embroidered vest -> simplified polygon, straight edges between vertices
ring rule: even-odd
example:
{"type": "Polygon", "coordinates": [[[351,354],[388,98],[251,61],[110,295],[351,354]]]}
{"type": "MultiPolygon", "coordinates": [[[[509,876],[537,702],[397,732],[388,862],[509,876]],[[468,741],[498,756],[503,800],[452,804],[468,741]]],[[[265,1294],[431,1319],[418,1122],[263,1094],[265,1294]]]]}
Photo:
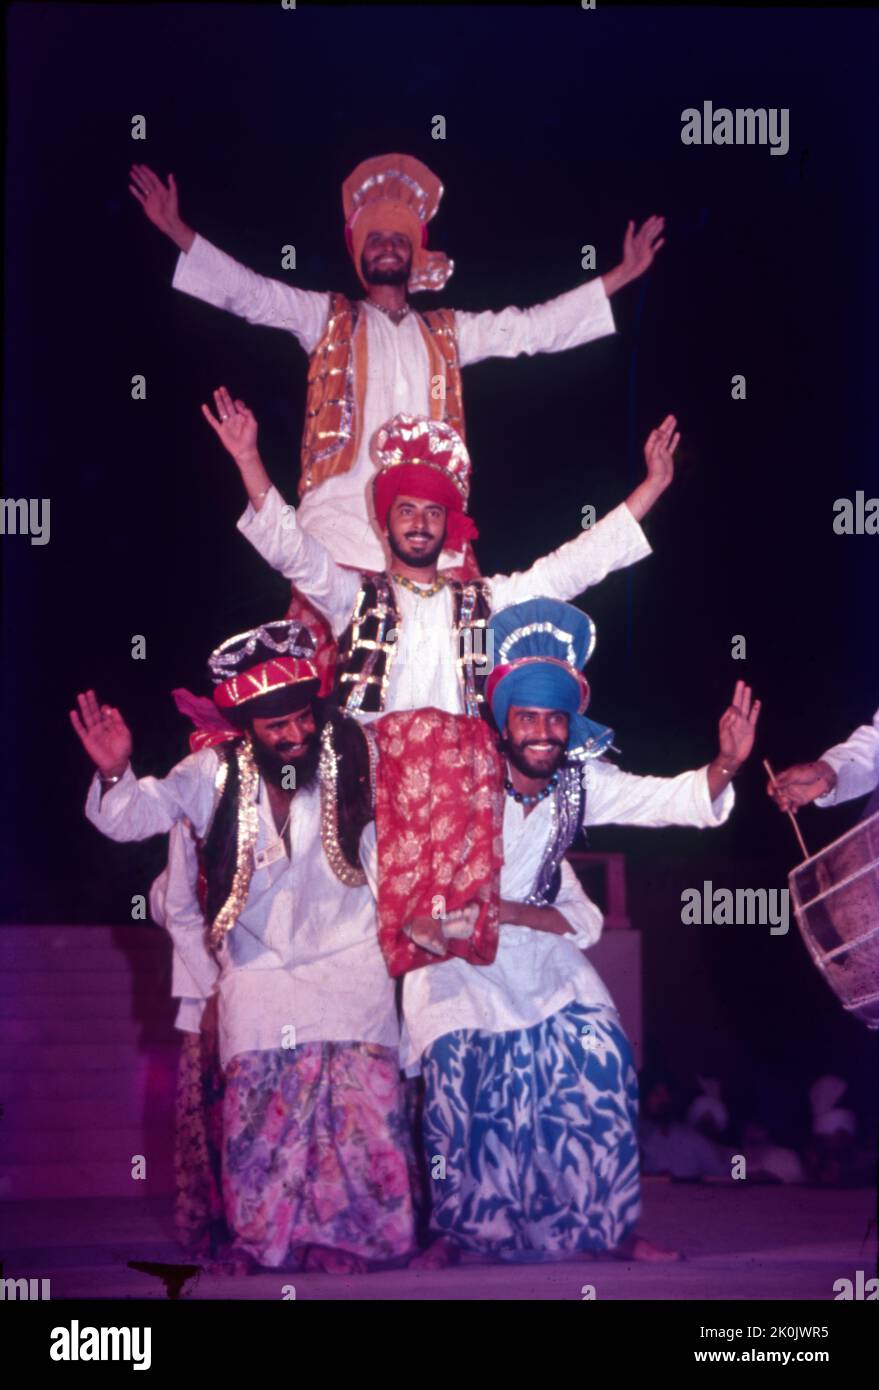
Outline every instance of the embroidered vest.
{"type": "MultiPolygon", "coordinates": [[[[249,740],[240,739],[216,747],[219,763],[216,776],[214,805],[207,832],[197,845],[199,865],[199,901],[208,923],[208,937],[211,947],[218,947],[234,926],[246,903],[254,868],[254,852],[259,830],[259,809],[255,799],[260,777],[249,740]]],[[[334,875],[348,886],[362,886],[367,880],[359,862],[359,843],[363,828],[373,817],[376,751],[370,731],[335,709],[329,708],[320,738],[319,784],[321,844],[334,875]]]]}
{"type": "MultiPolygon", "coordinates": [[[[348,714],[384,712],[388,681],[397,650],[397,636],[401,622],[392,585],[387,573],[363,574],[354,606],[351,623],[339,639],[335,676],[335,699],[348,714]]],[[[448,580],[453,598],[453,629],[457,668],[465,714],[489,719],[483,688],[490,668],[485,648],[485,629],[491,614],[489,581],[477,579],[467,582],[448,580]]]]}
{"type": "Polygon", "coordinates": [[[555,902],[561,883],[561,860],[582,829],[587,795],[583,783],[582,764],[576,763],[561,768],[559,782],[551,799],[551,825],[545,852],[532,893],[525,900],[529,905],[546,906],[555,902]]]}
{"type": "MultiPolygon", "coordinates": [[[[301,497],[329,477],[350,471],[360,443],[367,376],[367,334],[361,304],[336,293],[330,295],[330,311],[325,334],[311,356],[309,365],[305,422],[303,431],[299,493],[301,497]]],[[[439,309],[415,315],[428,349],[431,418],[447,420],[464,439],[465,433],[458,349],[453,310],[439,309]],[[442,377],[445,390],[441,395],[433,390],[435,377],[442,377]]]]}

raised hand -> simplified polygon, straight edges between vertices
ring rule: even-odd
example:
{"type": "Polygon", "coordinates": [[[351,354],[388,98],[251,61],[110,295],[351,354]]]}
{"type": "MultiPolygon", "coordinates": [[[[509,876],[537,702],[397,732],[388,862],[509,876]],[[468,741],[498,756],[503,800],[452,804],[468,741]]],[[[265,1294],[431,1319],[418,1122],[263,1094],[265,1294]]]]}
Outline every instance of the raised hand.
{"type": "Polygon", "coordinates": [[[663,488],[667,487],[672,481],[674,474],[673,456],[680,440],[680,433],[676,430],[677,422],[675,415],[668,415],[661,425],[651,432],[645,444],[645,456],[648,478],[663,488]]]}
{"type": "Polygon", "coordinates": [[[225,387],[221,386],[213,394],[218,420],[205,403],[201,407],[202,413],[232,457],[238,462],[255,455],[257,451],[257,423],[252,413],[241,399],[233,400],[225,387]]]}
{"type": "Polygon", "coordinates": [[[746,760],[752,751],[761,704],[759,700],[752,700],[752,690],[743,680],[736,682],[732,703],[719,720],[719,756],[724,766],[734,771],[746,760]]]}
{"type": "Polygon", "coordinates": [[[90,690],[77,696],[79,714],[74,710],[70,711],[70,719],[73,727],[84,747],[102,775],[108,778],[120,775],[125,771],[131,756],[132,744],[131,734],[117,709],[104,705],[99,707],[95,692],[90,690]]]}
{"type": "Polygon", "coordinates": [[[768,783],[767,792],[782,812],[794,812],[832,790],[836,783],[836,774],[829,764],[819,761],[812,763],[795,765],[779,774],[775,780],[768,783]]]}
{"type": "Polygon", "coordinates": [[[626,500],[626,505],[637,521],[641,521],[674,478],[673,456],[681,437],[676,428],[677,424],[676,416],[668,415],[660,426],[652,431],[645,444],[645,458],[647,466],[647,476],[633,491],[626,500]]]}
{"type": "Polygon", "coordinates": [[[129,172],[130,181],[129,190],[143,208],[148,219],[163,232],[170,235],[171,230],[179,220],[179,210],[177,189],[173,174],[168,174],[168,185],[163,184],[160,178],[147,165],[133,164],[129,172]]]}
{"type": "Polygon", "coordinates": [[[628,222],[624,239],[622,267],[628,281],[637,278],[651,266],[658,251],[664,243],[663,233],[665,225],[664,217],[653,215],[636,231],[633,219],[628,222]]]}

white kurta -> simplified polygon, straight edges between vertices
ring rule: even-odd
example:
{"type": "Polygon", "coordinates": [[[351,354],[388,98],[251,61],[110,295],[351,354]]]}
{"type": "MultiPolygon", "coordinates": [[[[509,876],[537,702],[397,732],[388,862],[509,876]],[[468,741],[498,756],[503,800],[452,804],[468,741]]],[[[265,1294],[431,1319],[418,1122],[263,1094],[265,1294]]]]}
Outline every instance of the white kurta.
{"type": "MultiPolygon", "coordinates": [[[[448,587],[424,598],[401,586],[395,586],[400,620],[384,712],[431,707],[454,713],[464,713],[453,642],[453,599],[448,587]]],[[[298,514],[272,487],[258,513],[249,504],[237,526],[269,564],[289,579],[324,615],[336,637],[349,625],[361,576],[336,563],[328,549],[298,522],[298,514]]],[[[590,529],[537,562],[526,571],[490,577],[491,603],[495,611],[540,595],[569,601],[616,569],[627,566],[652,552],[645,535],[624,503],[590,529]]],[[[365,722],[379,715],[359,715],[365,722]]]]}
{"type": "MultiPolygon", "coordinates": [[[[240,1052],[276,1049],[294,1042],[359,1041],[396,1047],[399,1035],[393,989],[379,948],[374,901],[369,887],[347,888],[332,873],[320,842],[320,796],[315,787],[297,792],[292,801],[289,832],[291,851],[266,867],[254,869],[246,906],[221,950],[219,981],[220,1058],[224,1067],[240,1052]]],[[[129,841],[169,832],[185,815],[200,838],[205,834],[212,811],[218,756],[208,748],[183,759],[164,779],[136,778],[131,769],[101,798],[97,774],[89,791],[85,812],[94,825],[113,840],[129,841]]],[[[276,844],[278,839],[264,782],[258,787],[259,829],[256,852],[276,844]]]]}
{"type": "Polygon", "coordinates": [[[215,955],[208,949],[205,938],[206,925],[197,894],[198,867],[196,846],[191,831],[183,821],[177,821],[170,832],[167,866],[151,885],[149,900],[151,919],[169,932],[173,946],[171,996],[180,1000],[175,1025],[181,1031],[199,1033],[204,1007],[216,990],[220,969],[215,955]]]}
{"type": "MultiPolygon", "coordinates": [[[[301,524],[324,543],[337,560],[359,569],[382,570],[387,564],[381,536],[371,521],[368,486],[375,472],[368,446],[376,430],[400,411],[418,415],[430,415],[430,377],[427,347],[413,312],[397,325],[366,301],[362,301],[367,337],[367,374],[363,428],[351,470],[328,479],[305,496],[300,507],[301,524]]],[[[292,334],[310,356],[324,335],[329,312],[330,294],[299,289],[249,270],[198,235],[189,252],[180,254],[172,283],[175,288],[246,319],[251,324],[282,329],[292,334]]],[[[615,332],[610,304],[600,277],[546,303],[523,310],[511,306],[499,312],[454,312],[461,367],[490,358],[563,351],[615,332]]],[[[460,563],[461,557],[447,553],[444,564],[460,563]]]]}
{"type": "MultiPolygon", "coordinates": [[[[490,966],[474,966],[456,958],[417,969],[404,975],[401,1062],[412,1075],[424,1050],[440,1037],[456,1030],[479,1030],[498,1033],[533,1027],[573,1001],[588,1005],[613,1005],[609,992],[582,951],[597,942],[602,930],[602,914],[587,896],[569,864],[563,863],[561,888],[554,905],[569,922],[570,932],[561,936],[521,926],[501,925],[498,955],[490,966]]],[[[584,825],[623,824],[657,827],[676,825],[711,828],[728,819],[735,801],[731,784],[711,803],[706,767],[670,778],[644,777],[626,773],[605,758],[586,762],[586,801],[584,825]]],[[[551,799],[540,802],[527,818],[521,806],[507,797],[504,815],[504,862],[500,884],[501,898],[522,903],[533,890],[551,831],[551,799]]],[[[375,883],[376,863],[374,825],[365,829],[360,854],[371,881],[375,883]]]]}
{"type": "Polygon", "coordinates": [[[835,805],[867,794],[879,787],[879,709],[873,716],[872,724],[859,726],[847,740],[831,748],[821,755],[821,760],[829,764],[837,774],[837,784],[830,793],[817,799],[815,804],[821,807],[835,805]]]}

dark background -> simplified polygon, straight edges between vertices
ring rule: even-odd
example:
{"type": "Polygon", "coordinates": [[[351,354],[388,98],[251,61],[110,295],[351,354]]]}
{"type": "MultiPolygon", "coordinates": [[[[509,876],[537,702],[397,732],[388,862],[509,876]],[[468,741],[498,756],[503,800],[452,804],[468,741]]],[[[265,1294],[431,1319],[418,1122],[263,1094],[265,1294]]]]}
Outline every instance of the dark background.
{"type": "MultiPolygon", "coordinates": [[[[756,757],[739,778],[734,819],[718,832],[597,830],[592,847],[626,850],[635,924],[643,930],[648,1053],[687,1082],[696,1068],[720,1070],[732,1084],[801,1107],[802,1085],[821,1070],[842,1069],[866,1106],[876,1040],[844,1013],[809,961],[795,926],[782,938],[763,927],[682,927],[679,893],[701,883],[782,888],[798,854],[790,827],[765,798],[761,756],[779,768],[816,755],[870,718],[879,698],[875,594],[879,538],[833,533],[834,499],[877,494],[875,72],[877,17],[869,12],[636,8],[283,8],[279,5],[14,6],[7,12],[4,495],[51,498],[51,543],[4,538],[2,921],[122,922],[163,862],[164,840],[119,847],[101,839],[81,815],[90,770],[67,719],[76,692],[90,685],[123,710],[134,732],[136,770],[161,774],[186,751],[186,729],[167,692],[178,684],[204,692],[204,657],[221,638],[284,612],[285,588],[234,530],[243,500],[233,466],[200,417],[199,405],[221,381],[254,407],[271,475],[294,501],[307,362],[293,337],[253,327],[170,290],[176,251],[147,221],[126,188],[133,159],[177,176],[184,219],[248,266],[306,288],[359,290],[344,244],[339,185],[361,158],[396,149],[424,158],[447,186],[429,238],[457,262],[448,290],[418,301],[475,310],[544,301],[581,281],[580,246],[596,245],[599,273],[617,263],[626,219],[665,213],[668,241],[649,277],[614,297],[617,336],[558,356],[483,363],[465,371],[465,399],[483,572],[517,569],[578,532],[583,504],[614,507],[641,475],[643,439],[669,410],[684,433],[676,482],[645,526],[656,554],[585,595],[600,637],[590,669],[595,717],[614,726],[626,769],[667,774],[708,761],[735,679],[745,677],[765,702],[756,757]],[[708,98],[717,106],[790,108],[790,148],[683,146],[680,112],[708,98]],[[297,271],[280,271],[282,244],[296,245],[297,271]],[[731,400],[732,374],[746,375],[747,400],[731,400]],[[132,115],[146,116],[147,140],[130,140],[132,115]],[[133,374],[146,375],[147,400],[131,401],[133,374]],[[447,117],[446,141],[429,138],[433,115],[447,117]],[[747,661],[730,659],[733,635],[746,637],[747,661]],[[146,637],[147,660],[131,660],[132,635],[146,637]]],[[[853,825],[862,805],[801,816],[810,849],[853,825]]]]}

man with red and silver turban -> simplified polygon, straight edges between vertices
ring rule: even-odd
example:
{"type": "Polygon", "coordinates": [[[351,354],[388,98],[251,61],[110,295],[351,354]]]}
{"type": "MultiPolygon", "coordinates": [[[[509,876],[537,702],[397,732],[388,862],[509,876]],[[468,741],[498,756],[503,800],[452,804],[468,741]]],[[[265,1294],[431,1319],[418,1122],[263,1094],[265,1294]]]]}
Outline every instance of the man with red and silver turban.
{"type": "MultiPolygon", "coordinates": [[[[109,838],[129,842],[192,827],[205,881],[201,904],[195,898],[191,861],[171,859],[176,882],[153,895],[188,969],[190,1010],[215,1001],[222,1086],[222,1199],[214,1218],[228,1224],[232,1249],[217,1251],[231,1270],[257,1266],[351,1273],[407,1254],[415,1243],[408,1149],[398,1068],[398,1028],[393,985],[380,950],[373,897],[356,857],[359,828],[349,817],[371,772],[362,728],[321,701],[307,634],[297,625],[279,621],[229,639],[212,654],[213,708],[177,691],[178,704],[193,714],[201,729],[198,748],[162,778],[136,777],[131,767],[132,738],[118,710],[98,703],[94,691],[82,693],[70,720],[97,769],[86,802],[86,816],[109,838]]],[[[197,1014],[181,1024],[194,1034],[202,1019],[197,1014]]],[[[191,1110],[198,1121],[197,1068],[191,1110]]]]}
{"type": "Polygon", "coordinates": [[[673,479],[673,455],[678,441],[675,417],[669,416],[649,437],[645,448],[646,476],[620,506],[553,552],[514,574],[460,580],[439,569],[441,551],[451,537],[457,545],[477,535],[468,513],[470,461],[464,441],[448,422],[401,413],[381,426],[374,439],[374,509],[389,555],[379,573],[358,572],[340,563],[300,522],[298,511],[286,503],[268,477],[257,447],[257,424],[252,412],[222,389],[214,394],[218,419],[204,406],[204,414],[236,463],[250,501],[238,528],[269,564],[287,577],[325,619],[338,645],[335,686],[343,709],[363,720],[382,713],[431,707],[454,714],[479,715],[484,705],[483,685],[488,671],[485,632],[492,611],[539,595],[569,601],[610,573],[635,562],[651,552],[639,523],[673,479]]]}

